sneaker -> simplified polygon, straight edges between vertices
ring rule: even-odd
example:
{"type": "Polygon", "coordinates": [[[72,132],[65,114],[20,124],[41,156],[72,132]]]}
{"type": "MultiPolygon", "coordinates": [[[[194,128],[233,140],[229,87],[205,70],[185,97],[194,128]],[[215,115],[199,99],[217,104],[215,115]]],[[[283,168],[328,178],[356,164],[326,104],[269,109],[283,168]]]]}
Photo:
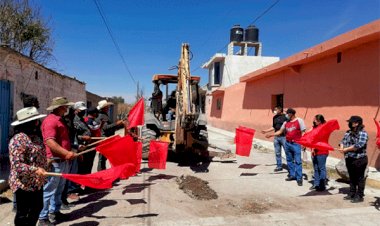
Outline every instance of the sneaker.
{"type": "Polygon", "coordinates": [[[284,170],[280,167],[278,167],[274,169],[274,172],[278,172],[284,170]]]}
{"type": "Polygon", "coordinates": [[[317,188],[318,187],[314,185],[310,187],[309,190],[316,190],[317,188]]]}
{"type": "Polygon", "coordinates": [[[303,184],[303,180],[297,180],[297,182],[298,186],[302,186],[303,184]]]}
{"type": "Polygon", "coordinates": [[[38,226],[53,226],[56,224],[51,223],[48,219],[39,219],[39,221],[38,226]]]}
{"type": "Polygon", "coordinates": [[[53,224],[57,224],[57,222],[60,222],[65,221],[69,219],[68,215],[63,214],[60,212],[57,212],[53,213],[49,213],[49,221],[53,224]]]}
{"type": "Polygon", "coordinates": [[[285,181],[291,181],[296,180],[296,178],[289,176],[291,177],[286,178],[285,181]]]}
{"type": "Polygon", "coordinates": [[[73,200],[74,201],[78,201],[80,199],[78,195],[74,193],[70,193],[72,194],[68,194],[67,198],[73,200]]]}
{"type": "Polygon", "coordinates": [[[363,202],[364,201],[363,197],[359,196],[355,196],[351,201],[351,203],[356,203],[363,202]]]}
{"type": "Polygon", "coordinates": [[[347,195],[342,199],[347,200],[352,200],[354,197],[354,195],[349,194],[347,195]]]}
{"type": "Polygon", "coordinates": [[[317,188],[316,186],[316,191],[317,191],[321,192],[326,190],[326,187],[324,187],[318,186],[317,188]]]}

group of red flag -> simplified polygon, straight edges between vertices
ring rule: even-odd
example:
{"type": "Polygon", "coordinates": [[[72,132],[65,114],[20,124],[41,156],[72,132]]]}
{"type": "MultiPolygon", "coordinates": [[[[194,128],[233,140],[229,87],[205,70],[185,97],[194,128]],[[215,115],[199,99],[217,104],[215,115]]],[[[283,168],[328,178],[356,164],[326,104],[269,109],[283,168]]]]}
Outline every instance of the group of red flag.
{"type": "MultiPolygon", "coordinates": [[[[63,177],[76,183],[89,187],[97,189],[106,189],[111,188],[114,181],[118,179],[127,179],[140,171],[142,156],[142,143],[139,141],[134,141],[132,136],[127,135],[123,137],[117,135],[104,140],[96,147],[96,151],[105,156],[110,161],[111,168],[94,173],[85,175],[73,174],[62,174],[63,177]]],[[[150,145],[148,164],[149,168],[166,169],[166,160],[168,148],[168,144],[169,143],[151,140],[150,145]]],[[[144,100],[142,97],[131,110],[128,116],[129,124],[128,129],[144,124],[144,100]]]]}
{"type": "MultiPolygon", "coordinates": [[[[328,142],[329,138],[331,134],[334,130],[339,130],[340,128],[339,124],[337,120],[331,120],[315,128],[310,131],[305,133],[296,143],[309,148],[328,151],[335,150],[328,142]]],[[[256,130],[247,127],[239,126],[236,130],[236,135],[235,139],[236,147],[236,154],[242,156],[249,156],[252,145],[253,138],[256,130]]],[[[374,119],[377,128],[376,143],[377,147],[380,148],[380,126],[379,122],[374,119]]]]}

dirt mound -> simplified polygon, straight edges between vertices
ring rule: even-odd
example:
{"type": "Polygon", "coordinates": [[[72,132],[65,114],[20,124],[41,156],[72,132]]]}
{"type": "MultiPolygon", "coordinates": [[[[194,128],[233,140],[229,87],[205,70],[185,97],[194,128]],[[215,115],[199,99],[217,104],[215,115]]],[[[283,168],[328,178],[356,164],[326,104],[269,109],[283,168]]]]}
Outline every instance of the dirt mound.
{"type": "Polygon", "coordinates": [[[217,199],[218,197],[217,193],[208,186],[208,182],[193,176],[186,176],[182,175],[181,177],[177,177],[177,183],[179,184],[179,188],[182,190],[192,198],[199,200],[206,200],[217,199]]]}

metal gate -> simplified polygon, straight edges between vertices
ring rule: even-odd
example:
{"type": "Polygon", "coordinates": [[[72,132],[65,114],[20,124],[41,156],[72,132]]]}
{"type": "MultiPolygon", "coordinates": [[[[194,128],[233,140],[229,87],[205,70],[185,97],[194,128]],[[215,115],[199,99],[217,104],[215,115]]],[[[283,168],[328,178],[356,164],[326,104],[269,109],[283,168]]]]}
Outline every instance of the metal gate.
{"type": "Polygon", "coordinates": [[[11,117],[13,108],[12,93],[12,85],[10,81],[4,80],[0,80],[0,155],[8,155],[9,128],[11,121],[11,117]]]}

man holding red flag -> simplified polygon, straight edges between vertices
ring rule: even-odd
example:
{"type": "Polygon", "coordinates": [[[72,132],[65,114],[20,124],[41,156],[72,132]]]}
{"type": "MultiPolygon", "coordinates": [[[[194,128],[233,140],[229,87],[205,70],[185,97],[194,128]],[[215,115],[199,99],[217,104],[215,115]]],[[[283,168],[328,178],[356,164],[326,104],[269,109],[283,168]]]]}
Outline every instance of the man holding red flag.
{"type": "Polygon", "coordinates": [[[288,181],[297,180],[297,184],[300,186],[303,186],[302,173],[301,145],[295,142],[300,139],[305,131],[305,125],[303,120],[296,117],[296,111],[290,107],[286,112],[286,117],[289,119],[283,125],[280,130],[271,135],[266,135],[267,139],[274,136],[278,136],[285,132],[286,141],[285,146],[285,150],[287,161],[289,173],[288,178],[285,180],[288,181]]]}

